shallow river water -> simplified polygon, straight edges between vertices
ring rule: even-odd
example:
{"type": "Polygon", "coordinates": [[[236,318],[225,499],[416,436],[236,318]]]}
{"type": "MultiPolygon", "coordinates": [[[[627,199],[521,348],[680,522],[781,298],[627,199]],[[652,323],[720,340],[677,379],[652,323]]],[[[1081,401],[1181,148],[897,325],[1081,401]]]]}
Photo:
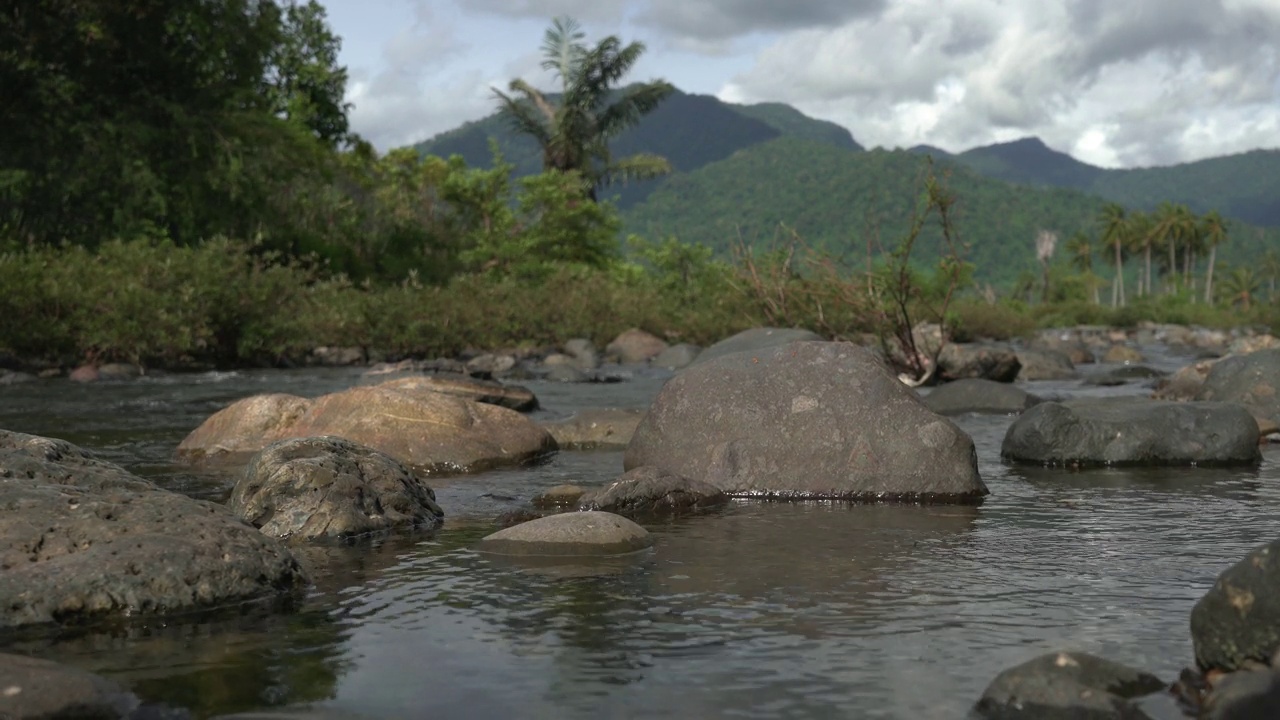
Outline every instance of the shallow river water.
{"type": "MultiPolygon", "coordinates": [[[[556,483],[600,484],[621,473],[621,452],[565,452],[536,467],[430,480],[448,517],[438,534],[311,552],[325,569],[303,609],[274,616],[252,609],[213,621],[156,623],[107,634],[10,640],[7,649],[66,662],[116,679],[147,700],[188,708],[198,716],[299,705],[374,718],[962,718],[996,672],[1046,651],[1088,650],[1171,678],[1193,661],[1187,621],[1192,606],[1222,570],[1280,531],[1280,455],[1271,450],[1257,469],[1055,470],[1006,466],[998,454],[1010,417],[963,416],[955,420],[976,439],[981,471],[992,493],[981,507],[851,506],[842,504],[737,502],[720,514],[649,526],[657,541],[651,551],[589,567],[533,567],[479,554],[473,549],[497,515],[556,483]]],[[[124,384],[77,386],[58,380],[0,388],[0,428],[68,439],[178,491],[210,499],[225,499],[233,476],[192,474],[168,463],[176,444],[206,417],[239,396],[268,391],[318,395],[357,383],[357,369],[162,375],[124,384]]],[[[639,370],[630,382],[610,385],[529,384],[545,407],[536,417],[565,416],[582,407],[645,407],[668,375],[639,370]]],[[[1145,393],[1141,385],[1102,389],[1071,381],[1028,384],[1028,390],[1051,396],[1145,393]]],[[[1179,717],[1168,697],[1154,696],[1143,707],[1156,718],[1179,717]]],[[[1187,362],[1158,348],[1143,348],[1166,371],[1187,362]]],[[[1082,366],[1087,375],[1107,366],[1082,366]]]]}

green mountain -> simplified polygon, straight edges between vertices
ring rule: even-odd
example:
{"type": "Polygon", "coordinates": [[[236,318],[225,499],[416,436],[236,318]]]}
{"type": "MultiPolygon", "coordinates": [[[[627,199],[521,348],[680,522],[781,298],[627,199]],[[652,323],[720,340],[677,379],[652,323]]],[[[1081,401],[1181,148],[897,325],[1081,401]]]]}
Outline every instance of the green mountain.
{"type": "MultiPolygon", "coordinates": [[[[619,157],[638,152],[651,152],[667,158],[678,173],[691,172],[743,149],[785,135],[795,135],[828,143],[851,151],[861,149],[846,129],[832,123],[809,118],[789,106],[773,103],[743,106],[723,102],[711,96],[689,94],[676,91],[640,123],[617,138],[611,147],[614,155],[619,157]]],[[[493,163],[488,140],[495,139],[505,159],[514,164],[517,177],[540,171],[541,153],[532,140],[511,130],[497,113],[434,137],[415,146],[418,152],[446,157],[458,153],[470,166],[489,167],[493,163]]],[[[642,200],[666,181],[661,179],[611,190],[618,195],[618,207],[627,208],[642,200]]]]}
{"type": "MultiPolygon", "coordinates": [[[[796,231],[809,245],[833,252],[848,262],[860,263],[868,248],[891,247],[907,232],[928,160],[904,150],[834,151],[828,144],[792,137],[781,137],[738,152],[724,160],[673,177],[624,215],[627,230],[653,238],[672,235],[726,252],[740,240],[756,247],[767,247],[776,240],[782,224],[796,231]]],[[[1040,229],[1055,230],[1063,240],[1079,230],[1091,230],[1105,200],[1069,189],[1018,187],[980,175],[962,164],[944,160],[937,163],[957,201],[955,219],[967,259],[975,263],[982,280],[1005,284],[1035,266],[1034,239],[1040,229]]],[[[921,237],[920,258],[938,250],[940,235],[931,229],[921,237]]]]}
{"type": "Polygon", "coordinates": [[[1244,153],[1170,166],[1128,169],[1105,169],[1081,162],[1067,154],[1052,150],[1037,138],[1025,138],[1011,142],[975,148],[956,155],[949,155],[932,147],[926,150],[936,157],[950,157],[983,175],[1013,183],[1078,189],[1130,207],[1150,209],[1165,201],[1185,204],[1197,213],[1216,209],[1231,218],[1261,226],[1280,227],[1280,150],[1255,150],[1244,153]]]}

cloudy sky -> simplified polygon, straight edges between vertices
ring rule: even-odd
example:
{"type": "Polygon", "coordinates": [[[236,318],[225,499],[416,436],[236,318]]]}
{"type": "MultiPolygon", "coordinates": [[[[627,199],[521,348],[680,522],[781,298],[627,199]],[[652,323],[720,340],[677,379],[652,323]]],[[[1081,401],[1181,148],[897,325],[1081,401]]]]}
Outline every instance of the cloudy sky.
{"type": "Polygon", "coordinates": [[[581,21],[591,40],[611,34],[645,42],[650,50],[630,79],[665,78],[687,92],[712,94],[731,102],[780,101],[847,127],[866,146],[907,147],[925,142],[952,151],[1036,134],[1050,146],[1097,165],[1123,167],[1168,164],[1280,144],[1280,0],[323,0],[332,28],[343,38],[354,129],[383,150],[418,141],[494,111],[490,89],[518,76],[549,87],[538,65],[538,48],[550,17],[567,13],[581,21]]]}

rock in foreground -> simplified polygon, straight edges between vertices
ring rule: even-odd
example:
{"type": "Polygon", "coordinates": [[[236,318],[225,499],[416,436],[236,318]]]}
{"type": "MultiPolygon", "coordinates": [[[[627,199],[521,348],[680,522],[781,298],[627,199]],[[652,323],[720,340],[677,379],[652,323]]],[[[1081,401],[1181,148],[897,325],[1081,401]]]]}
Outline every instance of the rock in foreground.
{"type": "Polygon", "coordinates": [[[593,511],[556,514],[515,525],[487,536],[481,540],[480,549],[494,554],[524,556],[594,556],[613,555],[633,552],[649,547],[653,541],[646,530],[628,519],[608,512],[593,511]]]}
{"type": "Polygon", "coordinates": [[[1280,539],[1253,550],[1249,555],[1223,572],[1212,587],[1193,608],[1191,615],[1191,630],[1197,664],[1204,670],[1212,669],[1230,671],[1241,669],[1249,662],[1267,663],[1280,648],[1280,539]]]}
{"type": "Polygon", "coordinates": [[[579,499],[579,508],[583,510],[602,510],[629,517],[675,516],[698,513],[722,506],[730,499],[717,488],[706,483],[675,475],[655,467],[646,466],[630,470],[609,485],[585,495],[579,499]]]}
{"type": "Polygon", "coordinates": [[[871,353],[850,343],[798,342],[750,353],[735,353],[689,367],[666,383],[637,430],[624,456],[625,470],[649,465],[715,486],[730,495],[879,501],[977,502],[989,492],[979,477],[973,440],[950,421],[932,412],[871,353]]]}
{"type": "Polygon", "coordinates": [[[1238,403],[1244,406],[1257,418],[1280,422],[1280,349],[1265,349],[1245,355],[1226,357],[1211,365],[1196,398],[1201,400],[1238,403]]]}
{"type": "Polygon", "coordinates": [[[75,623],[99,618],[177,613],[287,595],[307,584],[304,572],[287,548],[236,518],[222,506],[165,491],[109,463],[93,459],[78,448],[62,441],[0,431],[0,628],[49,623],[75,623]]]}
{"type": "Polygon", "coordinates": [[[1162,690],[1166,686],[1158,677],[1084,652],[1060,652],[1043,655],[1000,673],[985,690],[975,709],[982,717],[997,720],[1141,720],[1149,718],[1128,700],[1162,690]]]}
{"type": "Polygon", "coordinates": [[[401,529],[436,529],[445,515],[435,500],[434,492],[404,465],[385,453],[335,437],[311,437],[274,442],[254,457],[234,490],[228,506],[235,514],[273,537],[304,540],[343,539],[401,529]]]}
{"type": "Polygon", "coordinates": [[[1260,460],[1258,424],[1243,407],[1231,404],[1202,402],[1182,403],[1134,398],[1116,397],[1041,403],[1024,412],[1009,428],[1002,444],[1001,454],[1006,460],[1051,465],[1246,465],[1260,460]]]}

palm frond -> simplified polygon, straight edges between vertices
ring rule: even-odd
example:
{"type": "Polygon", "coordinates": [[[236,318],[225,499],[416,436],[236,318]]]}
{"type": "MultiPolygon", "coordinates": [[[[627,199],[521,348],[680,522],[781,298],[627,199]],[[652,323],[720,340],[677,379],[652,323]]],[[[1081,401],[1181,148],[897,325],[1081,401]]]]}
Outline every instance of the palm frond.
{"type": "Polygon", "coordinates": [[[658,80],[628,88],[612,103],[600,113],[598,124],[599,131],[605,136],[611,138],[639,122],[641,118],[656,109],[674,90],[674,86],[665,81],[658,80]]]}
{"type": "Polygon", "coordinates": [[[567,89],[586,49],[582,42],[585,38],[585,34],[576,20],[568,16],[561,16],[553,19],[551,27],[547,29],[541,49],[543,54],[542,69],[553,71],[567,89]]]}
{"type": "Polygon", "coordinates": [[[667,159],[653,154],[645,153],[639,153],[610,163],[605,169],[598,182],[605,185],[616,183],[624,184],[657,178],[668,174],[672,171],[672,167],[667,159]]]}
{"type": "Polygon", "coordinates": [[[500,111],[515,132],[526,134],[534,138],[544,148],[552,141],[552,130],[531,101],[514,98],[493,87],[492,91],[501,104],[500,111]]]}

